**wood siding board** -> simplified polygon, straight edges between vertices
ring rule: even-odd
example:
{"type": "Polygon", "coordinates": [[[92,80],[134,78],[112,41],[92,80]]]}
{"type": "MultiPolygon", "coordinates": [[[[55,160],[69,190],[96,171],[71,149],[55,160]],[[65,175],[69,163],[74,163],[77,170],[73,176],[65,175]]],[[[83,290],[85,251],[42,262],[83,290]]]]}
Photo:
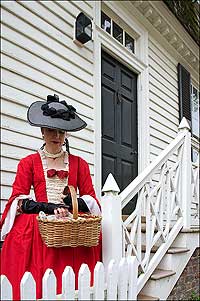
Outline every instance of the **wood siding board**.
{"type": "Polygon", "coordinates": [[[165,126],[165,124],[163,124],[159,121],[161,120],[155,120],[152,118],[150,118],[150,126],[153,128],[158,130],[164,134],[165,134],[171,138],[174,139],[177,135],[176,131],[174,131],[170,128],[165,126]]]}
{"type": "MultiPolygon", "coordinates": [[[[59,18],[66,22],[72,29],[74,24],[75,18],[76,17],[71,15],[69,11],[63,9],[63,7],[59,6],[57,2],[55,1],[45,1],[41,0],[43,1],[37,1],[44,7],[45,7],[51,12],[59,18]]],[[[22,1],[19,3],[25,3],[25,5],[27,1],[22,1]]]]}
{"type": "Polygon", "coordinates": [[[2,110],[2,114],[10,115],[14,117],[15,118],[25,121],[27,121],[27,117],[26,119],[27,113],[27,107],[23,106],[25,105],[18,104],[14,104],[14,105],[9,101],[6,100],[2,98],[2,104],[1,108],[2,110]]]}
{"type": "MultiPolygon", "coordinates": [[[[168,64],[173,69],[175,65],[176,68],[177,63],[176,59],[171,56],[168,51],[165,50],[162,46],[163,45],[160,45],[158,41],[155,41],[155,39],[153,37],[149,36],[149,48],[156,49],[153,51],[158,52],[159,52],[159,56],[164,57],[162,58],[166,58],[166,64],[168,64]]],[[[165,62],[165,59],[164,60],[165,62]]]]}
{"type": "Polygon", "coordinates": [[[79,14],[81,12],[85,13],[90,16],[90,18],[94,19],[93,18],[93,8],[90,6],[89,6],[87,2],[79,0],[77,1],[71,0],[71,4],[73,5],[72,11],[75,7],[76,8],[79,10],[79,14]]]}
{"type": "Polygon", "coordinates": [[[70,57],[66,55],[65,50],[61,53],[59,48],[53,47],[55,48],[50,48],[42,42],[35,40],[31,37],[26,34],[20,32],[16,29],[8,25],[3,23],[1,26],[1,30],[2,38],[9,41],[18,46],[41,58],[45,61],[50,62],[55,65],[64,70],[68,70],[68,72],[75,76],[79,76],[83,78],[86,82],[90,82],[92,80],[93,76],[92,68],[87,66],[84,68],[85,64],[84,66],[83,61],[80,66],[79,62],[73,61],[70,57]]]}
{"type": "MultiPolygon", "coordinates": [[[[34,65],[32,66],[29,64],[24,63],[11,57],[6,54],[2,54],[1,58],[2,64],[2,68],[7,68],[5,69],[11,70],[17,74],[18,74],[36,82],[38,81],[47,87],[51,87],[53,89],[60,87],[60,90],[65,90],[67,89],[69,94],[73,95],[76,99],[86,98],[87,99],[92,99],[93,89],[87,85],[88,89],[87,90],[85,86],[84,88],[84,83],[81,84],[81,88],[78,84],[78,79],[77,81],[77,85],[76,87],[76,82],[75,78],[73,82],[74,86],[70,84],[70,80],[68,79],[67,81],[67,73],[66,76],[66,83],[65,81],[65,77],[57,79],[52,73],[48,73],[48,70],[46,71],[38,70],[34,65]]],[[[2,76],[3,78],[3,73],[2,76]]],[[[48,69],[48,65],[47,68],[48,69]]]]}
{"type": "Polygon", "coordinates": [[[173,66],[173,68],[168,66],[167,62],[167,58],[165,57],[162,58],[160,57],[158,52],[154,52],[150,47],[149,50],[149,55],[150,63],[151,65],[156,64],[158,65],[158,69],[160,70],[160,73],[165,72],[169,75],[177,82],[177,77],[176,66],[173,66]]]}
{"type": "Polygon", "coordinates": [[[71,82],[71,86],[77,79],[77,82],[81,82],[83,86],[83,90],[84,89],[84,85],[90,89],[90,87],[93,87],[93,77],[89,74],[83,71],[79,68],[75,66],[75,68],[76,74],[74,71],[74,67],[70,62],[68,70],[65,65],[65,62],[62,62],[62,65],[59,65],[53,61],[49,60],[49,57],[47,60],[45,57],[41,57],[41,51],[39,55],[32,51],[26,48],[24,48],[24,44],[20,45],[12,41],[12,42],[4,38],[2,38],[1,43],[2,49],[2,53],[7,54],[11,57],[15,58],[18,60],[27,64],[33,65],[39,69],[43,69],[43,71],[45,67],[48,73],[54,72],[53,74],[58,78],[60,77],[66,79],[66,83],[67,81],[71,82]]]}
{"type": "Polygon", "coordinates": [[[53,32],[49,33],[41,30],[40,27],[36,27],[28,22],[27,24],[26,19],[21,19],[20,16],[16,16],[14,13],[7,10],[3,8],[2,11],[2,23],[6,25],[20,33],[50,49],[55,49],[58,53],[60,52],[65,54],[65,56],[71,59],[71,62],[76,62],[77,65],[84,65],[86,69],[91,70],[93,61],[91,53],[81,48],[81,51],[78,46],[76,47],[72,40],[66,37],[61,34],[57,34],[53,32]],[[9,20],[9,23],[6,21],[9,20]]]}
{"type": "Polygon", "coordinates": [[[178,118],[179,114],[179,110],[178,109],[173,107],[164,100],[166,99],[161,99],[155,95],[150,93],[150,101],[154,102],[154,103],[162,108],[163,108],[172,115],[178,118]]]}
{"type": "Polygon", "coordinates": [[[52,1],[46,1],[46,5],[45,6],[42,2],[36,1],[21,1],[17,3],[19,4],[30,12],[33,13],[34,16],[39,18],[41,23],[41,28],[49,28],[53,27],[54,28],[68,37],[68,38],[73,39],[73,21],[70,25],[70,22],[67,22],[67,19],[63,18],[61,14],[60,17],[55,10],[52,14],[52,10],[48,7],[50,2],[52,1]]]}
{"type": "Polygon", "coordinates": [[[17,169],[17,166],[19,162],[20,161],[15,159],[2,156],[1,161],[1,169],[2,171],[15,173],[17,169]]]}
{"type": "Polygon", "coordinates": [[[157,112],[153,110],[151,110],[151,114],[150,119],[152,119],[156,121],[157,120],[159,120],[159,123],[164,124],[162,125],[169,129],[170,129],[176,133],[177,135],[178,128],[178,124],[174,124],[174,123],[170,121],[172,120],[166,120],[165,116],[162,116],[157,112]]]}
{"type": "Polygon", "coordinates": [[[171,70],[174,75],[176,74],[177,62],[177,61],[170,56],[158,43],[154,43],[150,38],[149,41],[149,55],[151,56],[152,52],[158,58],[158,62],[160,62],[162,61],[161,65],[163,65],[167,67],[167,68],[171,70]]]}
{"type": "Polygon", "coordinates": [[[150,56],[149,57],[149,66],[153,69],[154,69],[156,73],[158,73],[161,78],[163,77],[164,80],[168,82],[169,82],[173,89],[174,87],[176,92],[177,88],[178,90],[177,83],[177,75],[176,73],[174,77],[172,76],[174,75],[168,72],[167,71],[164,64],[161,67],[158,63],[157,58],[156,56],[154,59],[150,56]]]}
{"type": "Polygon", "coordinates": [[[160,106],[156,103],[155,103],[152,101],[150,101],[150,117],[151,115],[151,110],[156,111],[154,112],[158,112],[158,114],[164,116],[162,117],[166,118],[166,121],[170,121],[177,125],[179,124],[178,117],[178,116],[173,115],[160,106]]]}
{"type": "Polygon", "coordinates": [[[155,95],[157,98],[163,101],[163,100],[178,111],[179,110],[179,106],[177,101],[177,97],[174,96],[173,99],[163,93],[162,91],[152,84],[151,85],[149,93],[150,97],[150,98],[155,95]]]}
{"type": "Polygon", "coordinates": [[[30,135],[28,136],[21,133],[18,133],[16,128],[16,131],[12,131],[7,129],[2,129],[1,134],[2,135],[1,138],[3,142],[12,145],[22,147],[24,147],[28,149],[33,150],[32,146],[34,146],[34,149],[37,149],[41,147],[41,139],[37,138],[38,137],[31,136],[32,127],[30,127],[30,135]]]}
{"type": "MultiPolygon", "coordinates": [[[[21,2],[9,1],[4,1],[2,4],[2,8],[6,9],[1,12],[3,17],[5,15],[5,11],[6,10],[9,12],[14,16],[15,16],[22,21],[26,23],[26,28],[32,27],[36,29],[40,32],[52,38],[56,41],[68,48],[73,48],[72,45],[74,45],[73,41],[73,37],[69,38],[67,35],[48,23],[39,17],[35,13],[31,11],[31,7],[32,5],[34,9],[35,6],[39,5],[39,3],[31,1],[29,1],[25,2],[30,5],[29,9],[19,4],[21,2]]],[[[90,62],[92,62],[92,49],[89,49],[89,47],[83,47],[80,51],[80,47],[75,47],[74,50],[76,52],[81,56],[90,62]]]]}
{"type": "Polygon", "coordinates": [[[6,143],[2,141],[1,146],[1,155],[8,158],[12,158],[18,160],[19,160],[29,155],[30,154],[35,152],[33,149],[31,152],[31,150],[17,146],[6,144],[6,143]]]}
{"type": "Polygon", "coordinates": [[[167,79],[162,76],[164,75],[159,74],[156,70],[154,66],[150,66],[149,71],[152,77],[154,77],[156,79],[158,87],[159,85],[163,87],[164,87],[170,91],[176,96],[178,97],[178,91],[177,87],[176,87],[171,84],[171,79],[172,81],[171,77],[168,77],[167,79]]]}
{"type": "MultiPolygon", "coordinates": [[[[28,78],[28,77],[18,73],[13,70],[8,69],[4,69],[2,66],[2,82],[7,85],[13,86],[16,88],[21,87],[23,81],[24,90],[33,91],[35,91],[34,90],[38,92],[40,91],[41,95],[44,95],[43,99],[45,99],[47,95],[52,93],[52,92],[59,95],[64,91],[68,92],[69,93],[70,88],[69,90],[65,85],[61,84],[55,85],[57,84],[52,81],[48,81],[46,77],[44,76],[45,83],[43,83],[35,76],[35,80],[32,73],[32,78],[28,78]]],[[[91,103],[90,106],[92,106],[92,98],[89,98],[85,95],[80,92],[78,94],[72,95],[74,100],[75,98],[77,101],[81,99],[86,103],[91,103]]],[[[66,93],[65,97],[69,97],[70,94],[67,94],[66,93]]],[[[30,69],[26,69],[29,71],[30,73],[30,69]]],[[[71,100],[69,104],[72,104],[71,100]]]]}
{"type": "MultiPolygon", "coordinates": [[[[7,186],[11,187],[11,183],[13,183],[15,178],[15,172],[5,171],[1,171],[1,185],[3,186],[7,186]]],[[[1,197],[4,198],[4,196],[1,197]]]]}
{"type": "Polygon", "coordinates": [[[159,141],[160,140],[168,144],[172,141],[173,138],[169,137],[166,133],[162,133],[159,129],[152,127],[151,126],[151,130],[150,135],[153,137],[159,137],[159,141]]]}
{"type": "Polygon", "coordinates": [[[149,86],[150,92],[152,88],[152,84],[154,87],[153,89],[155,89],[155,88],[159,90],[163,95],[162,99],[168,98],[173,99],[177,99],[177,103],[178,101],[178,95],[174,94],[172,91],[165,87],[165,85],[160,84],[157,80],[157,79],[153,77],[151,73],[150,72],[149,77],[150,84],[149,86]]]}

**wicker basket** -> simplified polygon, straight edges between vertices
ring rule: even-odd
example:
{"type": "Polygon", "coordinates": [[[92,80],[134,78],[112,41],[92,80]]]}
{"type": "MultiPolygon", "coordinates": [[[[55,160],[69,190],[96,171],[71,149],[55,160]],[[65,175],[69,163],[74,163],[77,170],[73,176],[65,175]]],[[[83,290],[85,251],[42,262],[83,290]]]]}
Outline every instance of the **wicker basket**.
{"type": "Polygon", "coordinates": [[[39,230],[43,241],[48,247],[53,247],[57,248],[62,247],[74,247],[83,246],[90,247],[98,245],[99,241],[99,237],[101,228],[101,217],[88,214],[81,214],[82,219],[78,219],[79,216],[78,211],[78,205],[77,198],[75,190],[73,186],[69,186],[72,198],[73,214],[73,219],[69,220],[55,220],[51,221],[45,220],[41,220],[38,215],[37,218],[39,226],[39,230]]]}

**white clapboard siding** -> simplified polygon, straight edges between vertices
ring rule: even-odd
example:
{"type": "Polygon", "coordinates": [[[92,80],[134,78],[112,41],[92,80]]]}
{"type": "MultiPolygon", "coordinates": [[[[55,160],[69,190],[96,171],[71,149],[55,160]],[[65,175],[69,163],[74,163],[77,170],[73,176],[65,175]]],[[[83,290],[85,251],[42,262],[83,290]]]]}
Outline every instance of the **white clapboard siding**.
{"type": "MultiPolygon", "coordinates": [[[[68,70],[62,70],[62,68],[59,68],[41,58],[27,51],[22,48],[12,44],[12,43],[7,41],[7,40],[2,39],[1,43],[2,47],[2,49],[6,49],[6,53],[10,58],[15,59],[16,59],[23,64],[27,65],[36,69],[45,74],[49,74],[52,77],[62,82],[64,81],[68,86],[75,87],[76,85],[81,86],[81,90],[85,93],[91,95],[93,86],[91,81],[87,83],[79,77],[73,76],[66,71],[68,70]]],[[[2,55],[2,62],[4,58],[2,55]]]]}
{"type": "MultiPolygon", "coordinates": [[[[63,90],[67,89],[69,94],[73,94],[74,98],[85,99],[91,102],[92,100],[92,89],[85,90],[81,91],[80,84],[77,87],[68,85],[65,82],[63,77],[63,80],[55,78],[51,73],[47,73],[34,68],[34,67],[29,64],[25,64],[19,61],[16,61],[15,59],[3,54],[2,57],[2,66],[4,69],[11,70],[17,74],[22,75],[20,76],[28,78],[32,81],[33,81],[37,82],[40,78],[40,83],[48,87],[50,84],[53,90],[60,89],[58,90],[63,90]]],[[[4,82],[7,81],[4,77],[4,72],[2,75],[4,82]]]]}
{"type": "MultiPolygon", "coordinates": [[[[149,39],[149,83],[150,117],[150,160],[152,161],[177,135],[179,120],[178,89],[177,74],[177,66],[178,62],[173,58],[151,37],[149,39]]],[[[171,159],[175,161],[175,156],[171,159]]]]}
{"type": "Polygon", "coordinates": [[[172,129],[165,126],[164,125],[164,124],[159,121],[161,120],[154,120],[152,117],[150,120],[150,124],[151,128],[156,130],[157,129],[159,128],[159,131],[164,134],[168,136],[169,138],[174,139],[176,136],[175,130],[174,132],[172,129]]]}
{"type": "Polygon", "coordinates": [[[84,71],[84,64],[79,66],[76,61],[72,62],[71,57],[66,56],[65,52],[61,53],[59,48],[55,49],[55,48],[50,49],[41,42],[42,43],[39,43],[35,40],[31,39],[27,36],[23,35],[17,31],[13,28],[11,28],[4,24],[3,23],[1,29],[2,33],[2,37],[7,40],[14,43],[24,49],[40,57],[44,60],[49,62],[55,65],[73,75],[78,77],[83,78],[83,80],[90,82],[92,81],[92,70],[88,69],[84,71]]]}
{"type": "Polygon", "coordinates": [[[75,13],[73,14],[76,16],[82,11],[84,13],[85,13],[92,18],[93,18],[93,7],[92,2],[94,1],[76,1],[72,0],[74,1],[55,1],[58,3],[63,7],[75,13]],[[66,3],[67,2],[69,3],[66,3]]]}
{"type": "Polygon", "coordinates": [[[19,162],[20,161],[15,159],[9,158],[2,156],[1,159],[1,169],[2,171],[11,172],[15,173],[17,169],[17,166],[19,162]]]}
{"type": "MultiPolygon", "coordinates": [[[[36,32],[41,33],[41,35],[48,35],[50,39],[52,38],[60,44],[65,46],[68,48],[74,44],[72,38],[70,38],[65,34],[59,30],[42,19],[38,16],[39,12],[37,10],[37,14],[36,14],[23,6],[19,3],[14,1],[3,1],[2,6],[5,10],[3,10],[4,15],[10,14],[9,15],[11,19],[16,22],[16,18],[14,18],[14,14],[21,19],[20,25],[21,24],[25,23],[27,27],[27,29],[32,29],[31,33],[35,33],[36,32]],[[7,13],[5,12],[6,9],[7,13]]],[[[80,51],[80,47],[76,47],[78,48],[75,48],[75,52],[86,59],[87,60],[91,62],[91,50],[89,50],[85,46],[82,52],[80,51]]],[[[33,6],[38,6],[38,10],[39,10],[41,6],[37,1],[33,2],[29,0],[28,2],[30,6],[32,2],[33,6]]],[[[20,26],[20,30],[22,29],[20,26]]]]}

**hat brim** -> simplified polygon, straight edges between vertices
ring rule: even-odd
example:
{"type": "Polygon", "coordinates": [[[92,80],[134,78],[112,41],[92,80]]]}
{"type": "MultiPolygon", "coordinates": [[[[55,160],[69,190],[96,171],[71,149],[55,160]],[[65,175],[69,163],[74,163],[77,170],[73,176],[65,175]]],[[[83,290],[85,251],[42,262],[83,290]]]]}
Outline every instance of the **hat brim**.
{"type": "MultiPolygon", "coordinates": [[[[68,120],[70,121],[59,118],[53,118],[50,116],[43,115],[43,110],[42,112],[41,106],[47,102],[42,101],[38,101],[33,103],[32,103],[28,110],[27,115],[27,119],[29,123],[33,126],[40,127],[59,129],[69,132],[78,131],[86,127],[87,123],[83,120],[75,113],[75,118],[73,119],[68,120]]],[[[55,107],[57,109],[61,107],[59,106],[61,106],[65,107],[59,103],[54,102],[56,103],[51,103],[51,106],[55,107]]]]}

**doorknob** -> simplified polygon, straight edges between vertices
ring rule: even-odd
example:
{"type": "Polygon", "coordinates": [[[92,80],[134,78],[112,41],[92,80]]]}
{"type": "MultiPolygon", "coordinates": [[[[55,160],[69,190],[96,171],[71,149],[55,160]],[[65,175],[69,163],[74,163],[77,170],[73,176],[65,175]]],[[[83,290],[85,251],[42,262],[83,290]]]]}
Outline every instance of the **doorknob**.
{"type": "Polygon", "coordinates": [[[130,152],[130,155],[137,155],[139,153],[135,150],[134,150],[130,152]]]}
{"type": "Polygon", "coordinates": [[[120,104],[122,102],[122,98],[119,88],[116,93],[117,99],[117,104],[120,104]]]}

